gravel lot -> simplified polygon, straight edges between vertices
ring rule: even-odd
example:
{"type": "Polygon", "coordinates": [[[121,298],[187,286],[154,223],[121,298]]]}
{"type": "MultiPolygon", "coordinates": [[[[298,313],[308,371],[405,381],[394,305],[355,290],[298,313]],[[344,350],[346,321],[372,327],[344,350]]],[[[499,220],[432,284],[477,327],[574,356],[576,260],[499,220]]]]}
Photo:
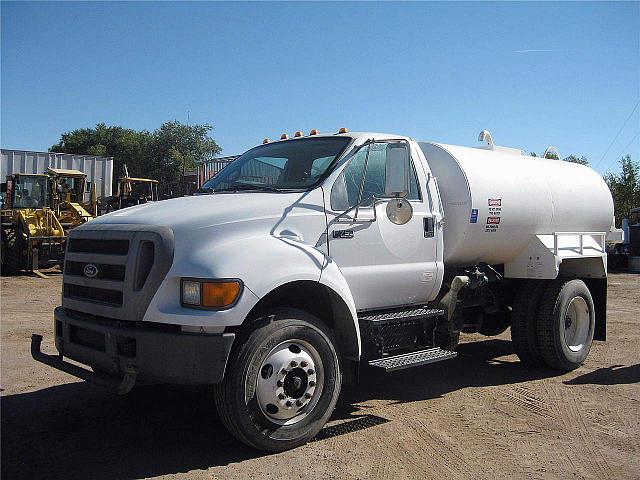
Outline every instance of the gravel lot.
{"type": "Polygon", "coordinates": [[[466,336],[456,360],[384,375],[365,372],[361,385],[344,389],[337,410],[317,440],[293,451],[268,456],[242,446],[224,431],[216,415],[211,389],[170,386],[141,387],[124,397],[115,396],[32,360],[29,353],[30,333],[45,333],[44,350],[52,353],[52,311],[60,299],[61,274],[52,274],[47,280],[24,276],[1,279],[1,454],[3,479],[30,478],[134,479],[147,477],[194,478],[448,478],[640,478],[640,275],[618,274],[610,275],[608,342],[596,342],[585,365],[572,373],[562,374],[544,369],[526,369],[517,362],[507,332],[496,338],[466,336]]]}

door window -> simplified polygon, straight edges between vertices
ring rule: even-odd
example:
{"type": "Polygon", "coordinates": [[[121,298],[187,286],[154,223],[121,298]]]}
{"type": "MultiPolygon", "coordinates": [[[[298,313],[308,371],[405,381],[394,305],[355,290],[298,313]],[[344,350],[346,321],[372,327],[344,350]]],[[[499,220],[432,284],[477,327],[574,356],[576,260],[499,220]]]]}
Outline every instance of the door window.
{"type": "MultiPolygon", "coordinates": [[[[362,203],[362,207],[371,206],[370,198],[374,196],[378,198],[385,198],[386,165],[388,142],[375,142],[366,147],[361,148],[351,159],[332,187],[331,196],[331,206],[334,211],[348,210],[358,204],[359,199],[370,199],[362,203]]],[[[407,200],[421,200],[415,168],[411,160],[409,178],[409,191],[407,195],[407,200]]]]}

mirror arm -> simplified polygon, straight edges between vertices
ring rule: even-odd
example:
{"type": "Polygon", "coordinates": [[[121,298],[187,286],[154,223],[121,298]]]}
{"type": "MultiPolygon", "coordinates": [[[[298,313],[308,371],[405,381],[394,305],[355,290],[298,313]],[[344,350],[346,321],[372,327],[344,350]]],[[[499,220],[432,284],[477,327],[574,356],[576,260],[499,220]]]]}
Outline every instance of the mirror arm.
{"type": "MultiPolygon", "coordinates": [[[[340,219],[345,216],[350,212],[359,207],[364,203],[370,200],[372,201],[373,210],[374,216],[372,220],[369,220],[372,222],[377,220],[377,216],[375,206],[376,198],[374,194],[373,196],[363,199],[359,202],[343,212],[336,216],[333,221],[336,222],[340,219]]],[[[355,221],[357,217],[354,217],[353,220],[355,221]]]]}

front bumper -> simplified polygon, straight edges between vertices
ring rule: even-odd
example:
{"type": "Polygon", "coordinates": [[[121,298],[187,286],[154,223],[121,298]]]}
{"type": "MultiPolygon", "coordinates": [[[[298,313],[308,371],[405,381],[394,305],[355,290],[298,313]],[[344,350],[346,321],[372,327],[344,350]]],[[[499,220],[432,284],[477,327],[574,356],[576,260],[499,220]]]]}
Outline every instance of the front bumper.
{"type": "Polygon", "coordinates": [[[125,380],[133,386],[131,379],[154,383],[197,384],[213,384],[222,381],[235,334],[223,334],[213,335],[186,333],[175,327],[135,322],[114,321],[68,310],[59,306],[54,312],[55,324],[55,344],[60,356],[52,356],[41,353],[39,348],[41,337],[36,335],[32,341],[32,354],[34,359],[91,382],[107,386],[108,380],[116,386],[115,390],[122,389],[121,382],[125,380]],[[63,356],[92,367],[98,374],[64,361],[63,356]]]}

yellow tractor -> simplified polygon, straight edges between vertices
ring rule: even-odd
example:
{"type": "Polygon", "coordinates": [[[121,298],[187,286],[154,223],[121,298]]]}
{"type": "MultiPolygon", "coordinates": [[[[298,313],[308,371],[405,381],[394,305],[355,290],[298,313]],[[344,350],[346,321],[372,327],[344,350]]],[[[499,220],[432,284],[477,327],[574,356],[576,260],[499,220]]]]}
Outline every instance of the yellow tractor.
{"type": "MultiPolygon", "coordinates": [[[[15,174],[10,176],[2,187],[4,198],[3,206],[0,212],[1,224],[1,275],[14,275],[22,270],[33,271],[38,275],[39,269],[57,264],[62,266],[68,230],[93,218],[83,204],[86,174],[76,170],[66,170],[49,168],[45,174],[15,174]]],[[[97,211],[97,202],[93,192],[90,210],[97,211]]]]}

